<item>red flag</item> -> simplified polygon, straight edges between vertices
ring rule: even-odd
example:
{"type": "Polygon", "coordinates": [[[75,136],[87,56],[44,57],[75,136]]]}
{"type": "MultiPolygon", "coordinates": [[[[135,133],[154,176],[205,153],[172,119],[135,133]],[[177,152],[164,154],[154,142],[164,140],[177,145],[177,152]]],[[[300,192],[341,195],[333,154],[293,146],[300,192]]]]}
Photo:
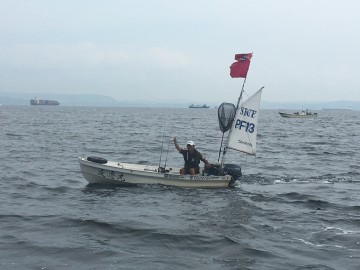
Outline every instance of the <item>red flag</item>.
{"type": "Polygon", "coordinates": [[[238,62],[234,62],[230,67],[230,76],[233,78],[246,78],[250,63],[250,60],[246,60],[244,61],[238,62]]]}
{"type": "Polygon", "coordinates": [[[235,60],[238,61],[242,61],[247,60],[245,59],[251,60],[252,56],[252,53],[248,53],[246,54],[236,54],[235,56],[235,60]]]}
{"type": "Polygon", "coordinates": [[[230,76],[233,78],[246,78],[250,63],[250,60],[252,56],[252,53],[247,53],[249,54],[236,54],[235,56],[235,60],[237,60],[237,62],[234,62],[230,67],[230,76]]]}

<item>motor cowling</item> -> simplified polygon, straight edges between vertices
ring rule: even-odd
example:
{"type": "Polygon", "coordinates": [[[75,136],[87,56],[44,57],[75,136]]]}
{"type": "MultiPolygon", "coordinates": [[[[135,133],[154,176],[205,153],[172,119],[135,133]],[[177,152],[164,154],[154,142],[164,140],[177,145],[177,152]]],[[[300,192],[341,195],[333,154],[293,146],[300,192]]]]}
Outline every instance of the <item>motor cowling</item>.
{"type": "Polygon", "coordinates": [[[232,176],[234,180],[239,180],[242,175],[241,166],[236,164],[224,164],[224,168],[223,168],[227,173],[228,174],[232,176]]]}
{"type": "Polygon", "coordinates": [[[204,172],[209,175],[215,175],[219,176],[228,175],[232,176],[232,177],[234,181],[240,179],[240,178],[242,175],[241,169],[240,165],[234,164],[224,164],[223,168],[222,166],[221,168],[221,164],[211,164],[211,167],[209,168],[205,168],[205,170],[204,172]]]}

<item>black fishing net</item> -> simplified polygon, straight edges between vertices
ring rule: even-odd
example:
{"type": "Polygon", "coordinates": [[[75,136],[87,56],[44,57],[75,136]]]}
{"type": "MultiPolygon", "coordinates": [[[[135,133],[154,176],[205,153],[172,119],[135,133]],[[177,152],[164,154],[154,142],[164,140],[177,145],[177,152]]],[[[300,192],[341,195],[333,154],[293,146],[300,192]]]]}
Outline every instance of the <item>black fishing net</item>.
{"type": "Polygon", "coordinates": [[[218,118],[219,122],[220,130],[224,133],[229,130],[232,124],[233,120],[235,116],[236,110],[235,105],[231,103],[223,103],[219,106],[218,111],[218,118]]]}

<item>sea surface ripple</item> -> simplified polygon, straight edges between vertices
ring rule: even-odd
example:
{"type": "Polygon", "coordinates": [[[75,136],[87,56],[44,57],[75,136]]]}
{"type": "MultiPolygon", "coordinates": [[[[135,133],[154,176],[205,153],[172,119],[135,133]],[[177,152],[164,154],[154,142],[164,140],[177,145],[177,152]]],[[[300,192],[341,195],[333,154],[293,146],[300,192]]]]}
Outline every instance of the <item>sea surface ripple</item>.
{"type": "Polygon", "coordinates": [[[77,157],[90,155],[103,157],[109,160],[180,167],[183,161],[171,142],[174,135],[183,147],[189,139],[194,140],[198,149],[212,162],[217,161],[222,135],[218,126],[216,109],[131,108],[44,106],[0,106],[0,269],[259,269],[360,269],[360,111],[319,111],[317,119],[282,119],[276,110],[261,110],[260,115],[256,158],[228,151],[227,162],[241,164],[244,176],[234,189],[209,190],[203,189],[185,189],[156,186],[124,187],[89,186],[81,174],[77,157]]]}

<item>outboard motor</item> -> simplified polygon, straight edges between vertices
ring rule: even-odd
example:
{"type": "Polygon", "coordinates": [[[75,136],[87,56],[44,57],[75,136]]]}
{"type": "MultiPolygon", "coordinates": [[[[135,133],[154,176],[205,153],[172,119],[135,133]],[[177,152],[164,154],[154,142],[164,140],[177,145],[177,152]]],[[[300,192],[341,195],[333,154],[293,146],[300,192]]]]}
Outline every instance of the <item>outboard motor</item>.
{"type": "Polygon", "coordinates": [[[239,165],[235,164],[224,164],[224,171],[226,171],[228,175],[232,176],[232,180],[230,181],[228,185],[230,188],[234,188],[236,186],[235,183],[236,180],[239,180],[242,175],[241,168],[239,165]]]}
{"type": "Polygon", "coordinates": [[[210,168],[206,168],[205,166],[204,171],[204,172],[206,175],[210,175],[221,176],[225,175],[225,171],[222,169],[220,164],[210,164],[211,166],[210,168]]]}
{"type": "Polygon", "coordinates": [[[227,174],[231,176],[233,176],[232,177],[234,181],[240,179],[240,178],[242,175],[241,168],[239,165],[235,164],[224,164],[224,167],[221,167],[221,164],[211,164],[211,168],[206,168],[205,166],[205,170],[204,173],[209,175],[213,175],[222,176],[227,174]]]}
{"type": "Polygon", "coordinates": [[[241,169],[240,165],[234,164],[224,164],[224,166],[223,170],[233,177],[234,180],[239,180],[242,175],[241,169]]]}

